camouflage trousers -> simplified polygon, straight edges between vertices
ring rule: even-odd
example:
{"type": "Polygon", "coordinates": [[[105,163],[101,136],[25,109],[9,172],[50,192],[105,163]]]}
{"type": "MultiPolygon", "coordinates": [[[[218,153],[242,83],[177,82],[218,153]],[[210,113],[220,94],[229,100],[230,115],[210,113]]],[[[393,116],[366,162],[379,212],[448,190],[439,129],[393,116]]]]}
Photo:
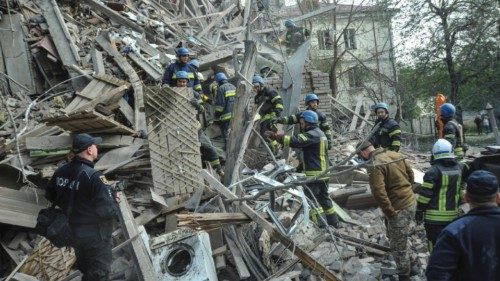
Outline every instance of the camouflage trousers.
{"type": "Polygon", "coordinates": [[[413,205],[405,209],[399,211],[396,217],[387,220],[387,235],[389,239],[390,246],[392,254],[396,262],[398,273],[400,275],[408,275],[409,277],[411,267],[410,262],[410,250],[408,245],[408,241],[411,228],[410,225],[411,222],[414,218],[415,214],[416,204],[411,204],[413,205]]]}

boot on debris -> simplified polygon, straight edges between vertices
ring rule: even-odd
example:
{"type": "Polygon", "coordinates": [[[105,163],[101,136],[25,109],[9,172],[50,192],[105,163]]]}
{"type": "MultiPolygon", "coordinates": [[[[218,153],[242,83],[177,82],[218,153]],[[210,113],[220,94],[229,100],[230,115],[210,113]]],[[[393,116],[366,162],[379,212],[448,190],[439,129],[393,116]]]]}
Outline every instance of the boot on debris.
{"type": "Polygon", "coordinates": [[[341,227],[341,223],[340,222],[337,214],[335,213],[333,214],[326,215],[326,218],[328,225],[332,226],[337,229],[339,229],[341,227]]]}

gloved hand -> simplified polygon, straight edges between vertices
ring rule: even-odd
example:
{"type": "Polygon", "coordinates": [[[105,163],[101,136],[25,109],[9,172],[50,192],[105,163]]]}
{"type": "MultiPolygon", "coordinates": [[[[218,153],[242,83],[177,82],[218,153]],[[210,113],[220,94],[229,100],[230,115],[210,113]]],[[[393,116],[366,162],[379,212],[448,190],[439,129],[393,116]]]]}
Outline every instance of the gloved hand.
{"type": "Polygon", "coordinates": [[[284,132],[280,132],[266,131],[264,134],[264,136],[269,138],[272,139],[277,140],[281,140],[283,138],[284,134],[284,132]]]}
{"type": "Polygon", "coordinates": [[[422,224],[424,221],[424,212],[420,210],[417,210],[415,214],[415,220],[418,225],[422,224]]]}

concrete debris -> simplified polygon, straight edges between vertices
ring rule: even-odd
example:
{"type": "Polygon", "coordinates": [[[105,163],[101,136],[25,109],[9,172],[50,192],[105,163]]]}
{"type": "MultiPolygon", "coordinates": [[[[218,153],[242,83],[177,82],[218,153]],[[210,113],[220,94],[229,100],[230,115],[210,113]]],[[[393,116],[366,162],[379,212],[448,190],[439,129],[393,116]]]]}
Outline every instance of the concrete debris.
{"type": "MultiPolygon", "coordinates": [[[[34,233],[38,212],[50,204],[45,198],[45,186],[57,168],[71,160],[72,137],[79,132],[102,137],[96,169],[101,171],[119,192],[120,222],[115,224],[112,236],[113,250],[110,279],[115,280],[388,280],[396,275],[396,265],[390,253],[384,218],[371,193],[367,173],[353,156],[355,145],[373,123],[369,112],[360,115],[361,103],[354,110],[332,97],[329,75],[315,68],[306,56],[311,41],[306,41],[289,59],[275,42],[280,19],[273,23],[262,18],[261,1],[227,1],[193,0],[169,1],[144,0],[140,1],[85,1],[22,0],[0,8],[0,280],[79,280],[81,274],[74,266],[76,259],[73,248],[56,248],[46,239],[34,233]],[[284,94],[286,112],[294,114],[308,93],[314,91],[321,101],[318,108],[331,120],[334,139],[329,154],[332,164],[338,163],[330,173],[329,193],[343,224],[340,229],[319,229],[308,217],[315,203],[305,197],[303,174],[297,173],[291,166],[298,166],[301,157],[295,150],[285,151],[281,160],[267,154],[263,144],[253,132],[257,108],[253,101],[250,80],[264,64],[272,66],[267,78],[268,86],[284,94]],[[176,59],[176,50],[180,47],[189,47],[191,59],[199,60],[198,72],[206,105],[202,113],[192,106],[193,90],[161,85],[165,68],[176,59]],[[222,134],[214,115],[212,84],[217,72],[224,72],[236,87],[235,111],[230,127],[230,138],[224,152],[222,134]],[[202,162],[199,139],[200,124],[213,143],[220,158],[202,162]],[[214,170],[216,161],[226,168],[214,170]]],[[[418,271],[412,280],[424,280],[423,274],[429,255],[423,226],[411,225],[411,261],[418,271]]],[[[430,155],[406,151],[405,155],[415,169],[416,182],[422,183],[423,173],[429,166],[430,155]]],[[[300,21],[328,12],[332,8],[321,8],[296,18],[300,21]]],[[[484,159],[490,167],[499,161],[484,159]]]]}

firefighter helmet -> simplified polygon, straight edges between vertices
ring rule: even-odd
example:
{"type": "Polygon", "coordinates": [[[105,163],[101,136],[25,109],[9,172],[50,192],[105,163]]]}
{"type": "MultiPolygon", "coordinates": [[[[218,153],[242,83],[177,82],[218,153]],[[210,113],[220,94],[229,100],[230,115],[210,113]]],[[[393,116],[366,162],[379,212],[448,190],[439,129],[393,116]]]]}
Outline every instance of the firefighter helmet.
{"type": "Polygon", "coordinates": [[[306,110],[301,113],[300,118],[303,118],[305,122],[313,124],[317,124],[318,122],[318,117],[317,113],[311,110],[306,110]]]}
{"type": "Polygon", "coordinates": [[[289,19],[287,19],[286,21],[285,19],[284,25],[286,28],[290,28],[296,26],[294,22],[295,21],[293,21],[289,19]]]}
{"type": "Polygon", "coordinates": [[[181,47],[176,50],[176,54],[178,57],[183,56],[189,55],[189,51],[188,49],[184,47],[181,47]]]}
{"type": "Polygon", "coordinates": [[[454,116],[455,112],[456,111],[455,106],[450,103],[444,103],[440,108],[440,115],[445,118],[451,118],[454,116]]]}
{"type": "Polygon", "coordinates": [[[382,102],[375,104],[374,109],[375,113],[377,110],[377,109],[381,108],[386,109],[384,110],[388,113],[389,112],[387,103],[383,102],[382,102]]]}
{"type": "Polygon", "coordinates": [[[227,76],[224,73],[220,72],[216,74],[215,75],[214,80],[218,83],[219,83],[225,80],[228,80],[227,76]]]}
{"type": "Polygon", "coordinates": [[[199,66],[199,61],[197,59],[193,59],[189,61],[188,64],[193,67],[197,70],[198,70],[199,66]]]}
{"type": "Polygon", "coordinates": [[[257,75],[255,75],[252,80],[252,84],[264,84],[265,82],[265,81],[261,76],[257,75]]]}
{"type": "Polygon", "coordinates": [[[319,99],[315,93],[311,92],[307,94],[304,101],[305,101],[305,105],[307,106],[310,102],[316,100],[319,104],[319,99]]]}
{"type": "Polygon", "coordinates": [[[180,70],[182,71],[177,71],[176,74],[176,79],[185,79],[189,80],[189,77],[187,72],[185,71],[184,71],[180,70]]]}
{"type": "Polygon", "coordinates": [[[452,158],[456,158],[453,152],[453,148],[451,143],[445,139],[438,139],[433,146],[432,150],[432,154],[434,157],[434,159],[452,158]]]}

